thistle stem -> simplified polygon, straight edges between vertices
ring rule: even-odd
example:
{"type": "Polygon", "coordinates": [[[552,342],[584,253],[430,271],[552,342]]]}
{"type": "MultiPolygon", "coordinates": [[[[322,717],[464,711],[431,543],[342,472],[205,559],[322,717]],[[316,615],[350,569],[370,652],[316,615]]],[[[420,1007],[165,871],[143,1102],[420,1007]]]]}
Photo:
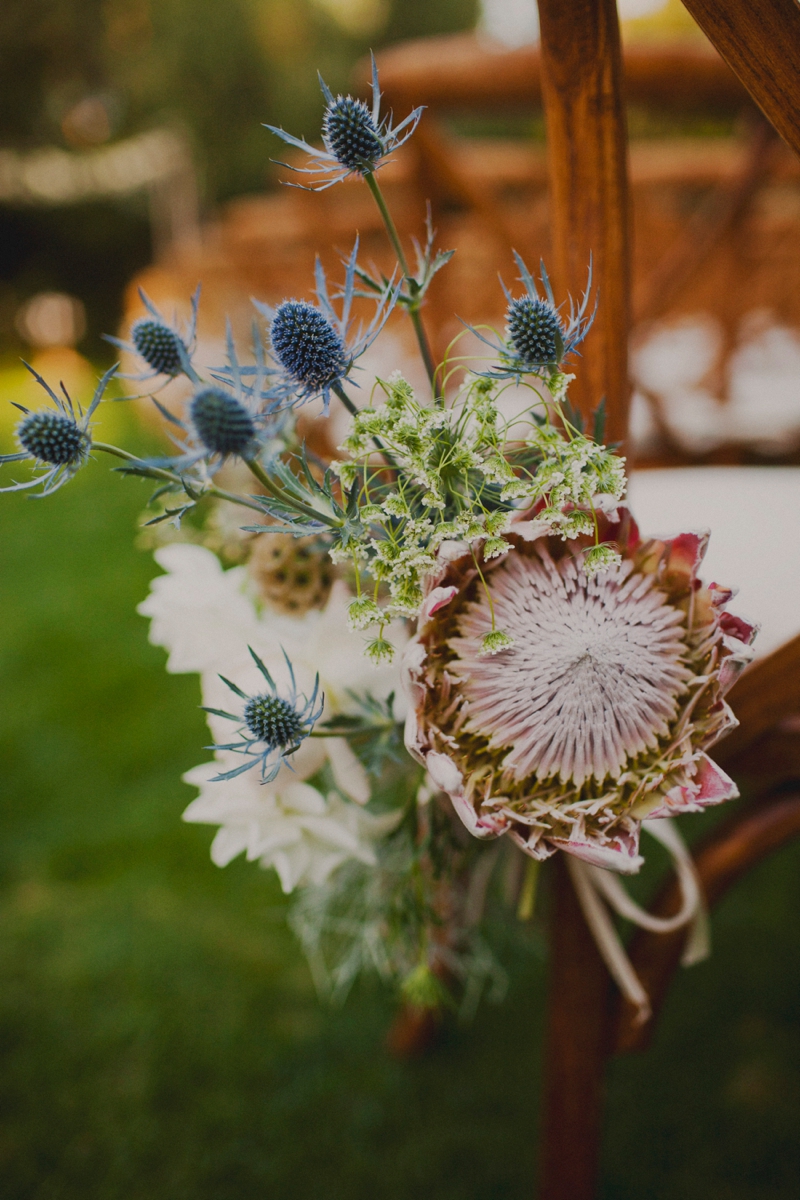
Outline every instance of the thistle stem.
{"type": "Polygon", "coordinates": [[[340,523],[323,512],[301,502],[275,485],[258,461],[253,458],[243,459],[251,472],[269,495],[292,509],[300,515],[306,516],[319,521],[331,527],[338,527],[340,523]]]}
{"type": "Polygon", "coordinates": [[[370,172],[363,176],[375,200],[400,266],[407,281],[413,304],[407,309],[414,328],[423,362],[434,392],[437,403],[443,403],[443,398],[438,395],[435,378],[435,367],[431,350],[416,301],[418,286],[411,272],[394,222],[374,174],[370,172]]]}
{"type": "Polygon", "coordinates": [[[172,472],[162,468],[152,467],[137,456],[113,445],[97,441],[92,441],[92,449],[107,453],[134,464],[145,470],[150,477],[161,479],[171,482],[181,483],[179,476],[172,472]]]}
{"type": "MultiPolygon", "coordinates": [[[[279,500],[300,514],[311,517],[331,526],[335,526],[337,522],[325,514],[299,501],[276,486],[255,459],[244,460],[252,473],[270,496],[279,500]]],[[[113,445],[95,441],[92,448],[115,456],[136,465],[150,477],[176,484],[184,489],[189,496],[193,494],[179,474],[165,469],[151,466],[133,454],[113,445]]],[[[212,486],[204,490],[204,494],[210,494],[227,501],[263,513],[263,508],[256,502],[212,486]]]]}
{"type": "MultiPolygon", "coordinates": [[[[175,473],[162,468],[152,467],[136,456],[118,447],[105,443],[94,441],[91,447],[135,464],[148,473],[151,477],[173,482],[181,487],[185,487],[184,481],[175,473]]],[[[226,501],[262,513],[263,509],[257,503],[237,494],[229,492],[211,485],[204,494],[209,494],[226,501]]]]}
{"type": "Polygon", "coordinates": [[[263,509],[256,503],[238,495],[213,486],[208,489],[208,493],[218,498],[237,505],[246,507],[258,512],[263,512],[263,509]]]}
{"type": "Polygon", "coordinates": [[[337,380],[331,383],[331,389],[340,400],[348,412],[354,417],[358,415],[358,409],[344,390],[340,382],[337,380]]]}

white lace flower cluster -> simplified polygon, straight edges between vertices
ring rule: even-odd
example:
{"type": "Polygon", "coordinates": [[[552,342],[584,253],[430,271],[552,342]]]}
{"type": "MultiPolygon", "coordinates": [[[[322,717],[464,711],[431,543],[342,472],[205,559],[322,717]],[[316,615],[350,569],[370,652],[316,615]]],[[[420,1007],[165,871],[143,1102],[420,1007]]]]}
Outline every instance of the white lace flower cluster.
{"type": "MultiPolygon", "coordinates": [[[[624,459],[581,434],[569,438],[552,425],[534,426],[525,443],[534,447],[543,455],[530,490],[516,492],[530,502],[545,499],[546,505],[537,515],[566,540],[594,532],[596,510],[611,516],[625,495],[626,483],[624,459]]],[[[597,545],[588,551],[583,567],[589,576],[620,561],[620,555],[609,546],[597,545]]]]}
{"type": "MultiPolygon", "coordinates": [[[[377,699],[399,691],[393,670],[374,671],[364,660],[356,637],[344,629],[348,595],[343,585],[335,585],[326,608],[295,618],[264,611],[260,615],[248,594],[248,577],[244,567],[223,570],[216,556],[201,546],[176,543],[156,551],[156,560],[166,573],[153,579],[151,593],[137,610],[151,619],[150,641],[169,650],[168,671],[200,673],[203,703],[213,708],[229,701],[230,693],[218,676],[220,670],[246,692],[259,687],[259,677],[247,647],[252,646],[280,686],[288,683],[284,650],[292,663],[299,689],[309,690],[318,671],[325,700],[323,719],[354,712],[353,694],[368,692],[377,699]]],[[[212,860],[222,867],[241,852],[264,867],[275,867],[285,893],[300,885],[323,883],[340,864],[351,858],[372,865],[375,861],[374,842],[390,830],[397,815],[375,816],[363,808],[370,798],[370,779],[344,737],[307,738],[273,781],[263,786],[254,771],[223,782],[213,778],[238,761],[230,751],[217,751],[216,760],[191,769],[184,778],[201,791],[183,815],[186,821],[220,825],[211,849],[212,860]],[[327,765],[334,785],[326,794],[308,781],[327,765]]],[[[224,740],[225,722],[212,713],[207,718],[214,740],[224,740]]]]}
{"type": "Polygon", "coordinates": [[[504,435],[499,425],[499,414],[484,380],[473,386],[463,406],[452,409],[419,405],[411,387],[398,372],[381,384],[387,398],[383,407],[360,410],[342,447],[352,457],[332,465],[347,490],[361,480],[359,516],[365,534],[361,543],[333,553],[340,561],[352,556],[358,565],[366,567],[376,586],[372,597],[359,594],[349,607],[349,623],[354,630],[378,625],[378,637],[367,650],[373,658],[389,657],[392,648],[382,634],[388,617],[418,617],[423,601],[423,579],[436,569],[438,549],[446,542],[483,543],[486,558],[506,553],[510,546],[502,537],[512,516],[508,506],[497,507],[497,495],[490,501],[486,485],[513,475],[503,456],[504,435]],[[378,445],[395,478],[387,487],[385,469],[370,463],[378,445]],[[377,598],[382,584],[389,591],[389,603],[381,608],[377,598]]]}
{"type": "MultiPolygon", "coordinates": [[[[375,582],[372,595],[359,593],[347,610],[351,629],[379,628],[367,652],[378,661],[391,656],[392,648],[382,632],[390,617],[418,617],[422,608],[425,577],[434,574],[445,542],[480,550],[483,563],[504,555],[513,547],[504,536],[518,507],[537,507],[537,535],[555,533],[567,540],[596,530],[595,510],[612,513],[625,493],[624,461],[564,421],[558,401],[550,401],[565,428],[563,432],[541,416],[526,421],[524,435],[515,436],[512,424],[500,414],[495,395],[498,384],[490,379],[475,379],[452,408],[420,405],[407,381],[398,373],[379,383],[387,399],[380,408],[364,408],[353,418],[350,432],[341,448],[351,457],[332,465],[344,487],[356,500],[361,532],[333,551],[336,561],[352,560],[359,574],[364,570],[375,582]],[[379,603],[382,589],[388,592],[388,603],[379,603]]],[[[586,552],[586,568],[590,575],[614,564],[620,557],[612,546],[597,544],[586,552]]],[[[509,644],[500,630],[494,630],[484,651],[494,654],[509,644]]],[[[564,375],[560,399],[571,377],[564,375]]]]}

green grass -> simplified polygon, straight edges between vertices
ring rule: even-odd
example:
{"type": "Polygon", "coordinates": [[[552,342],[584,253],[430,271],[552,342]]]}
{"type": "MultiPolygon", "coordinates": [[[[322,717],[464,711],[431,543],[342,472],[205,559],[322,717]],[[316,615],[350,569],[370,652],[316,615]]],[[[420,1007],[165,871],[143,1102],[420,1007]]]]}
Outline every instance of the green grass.
{"type": "MultiPolygon", "coordinates": [[[[528,947],[508,948],[511,986],[504,1006],[482,1008],[472,1028],[453,1030],[429,1059],[405,1066],[388,1059],[381,1046],[392,1003],[377,986],[362,985],[340,1011],[318,1004],[303,959],[284,923],[284,903],[273,876],[240,862],[220,872],[207,857],[212,830],[180,823],[191,793],[179,775],[201,759],[205,736],[196,677],[166,675],[163,653],[146,642],[146,624],[134,611],[155,571],[151,558],[132,549],[133,524],[146,494],[144,486],[110,476],[101,462],[47,503],[2,496],[0,517],[0,1179],[7,1200],[266,1200],[298,1197],[331,1200],[520,1200],[533,1197],[545,965],[528,947]]],[[[617,1200],[796,1200],[800,1187],[800,846],[790,848],[754,873],[716,914],[714,958],[678,978],[653,1050],[615,1065],[610,1076],[603,1196],[617,1200]]]]}

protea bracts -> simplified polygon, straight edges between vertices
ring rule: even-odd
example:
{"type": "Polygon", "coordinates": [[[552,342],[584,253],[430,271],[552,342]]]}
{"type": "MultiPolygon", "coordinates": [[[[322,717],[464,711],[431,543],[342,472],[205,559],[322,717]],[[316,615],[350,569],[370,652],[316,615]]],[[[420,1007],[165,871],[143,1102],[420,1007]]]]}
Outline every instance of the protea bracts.
{"type": "Polygon", "coordinates": [[[543,860],[560,848],[592,864],[625,873],[637,872],[640,821],[698,810],[737,796],[737,787],[705,751],[737,723],[724,697],[751,656],[755,626],[725,611],[732,592],[713,583],[705,586],[696,575],[707,546],[707,535],[689,532],[670,539],[642,539],[627,509],[607,517],[599,514],[601,542],[613,542],[622,554],[620,565],[589,578],[581,565],[591,538],[566,542],[554,537],[536,537],[536,524],[520,519],[505,536],[515,548],[503,558],[481,563],[470,552],[443,562],[438,576],[431,580],[418,631],[405,653],[405,674],[412,701],[405,744],[451,800],[465,826],[480,839],[508,834],[530,857],[543,860]],[[497,626],[514,641],[507,649],[487,656],[481,642],[497,626]]]}

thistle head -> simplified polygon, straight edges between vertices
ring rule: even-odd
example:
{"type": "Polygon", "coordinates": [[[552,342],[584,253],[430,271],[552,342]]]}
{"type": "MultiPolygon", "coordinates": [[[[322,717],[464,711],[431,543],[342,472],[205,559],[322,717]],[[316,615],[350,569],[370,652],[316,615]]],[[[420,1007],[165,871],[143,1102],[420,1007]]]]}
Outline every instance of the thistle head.
{"type": "Polygon", "coordinates": [[[343,341],[330,322],[318,308],[305,301],[287,300],[278,307],[271,324],[271,344],[276,357],[288,374],[297,382],[312,390],[321,387],[344,374],[347,368],[347,357],[343,341]]]}
{"type": "Polygon", "coordinates": [[[284,750],[301,739],[307,731],[304,719],[291,702],[272,693],[264,693],[248,699],[244,712],[244,721],[252,736],[271,750],[284,750]]]}
{"type": "Polygon", "coordinates": [[[527,367],[533,368],[558,363],[564,355],[564,344],[563,329],[556,310],[547,301],[527,295],[510,301],[507,311],[507,328],[511,344],[519,360],[527,367]]]}
{"type": "Polygon", "coordinates": [[[331,101],[326,108],[323,125],[324,139],[329,151],[341,165],[352,171],[358,171],[365,175],[374,169],[386,151],[374,119],[366,103],[349,96],[331,101]]]}
{"type": "Polygon", "coordinates": [[[158,373],[173,376],[179,374],[183,368],[183,360],[186,353],[186,346],[176,332],[163,322],[157,319],[146,317],[136,321],[131,330],[131,338],[136,351],[152,369],[158,373]]]}
{"type": "Polygon", "coordinates": [[[44,409],[27,415],[17,428],[17,435],[20,443],[29,454],[41,462],[56,466],[71,466],[77,464],[85,456],[90,444],[90,439],[73,418],[65,413],[44,409]]]}
{"type": "Polygon", "coordinates": [[[209,386],[198,391],[191,402],[190,413],[193,425],[200,440],[209,451],[222,455],[244,454],[253,441],[256,432],[252,417],[237,399],[219,387],[209,386]]]}

